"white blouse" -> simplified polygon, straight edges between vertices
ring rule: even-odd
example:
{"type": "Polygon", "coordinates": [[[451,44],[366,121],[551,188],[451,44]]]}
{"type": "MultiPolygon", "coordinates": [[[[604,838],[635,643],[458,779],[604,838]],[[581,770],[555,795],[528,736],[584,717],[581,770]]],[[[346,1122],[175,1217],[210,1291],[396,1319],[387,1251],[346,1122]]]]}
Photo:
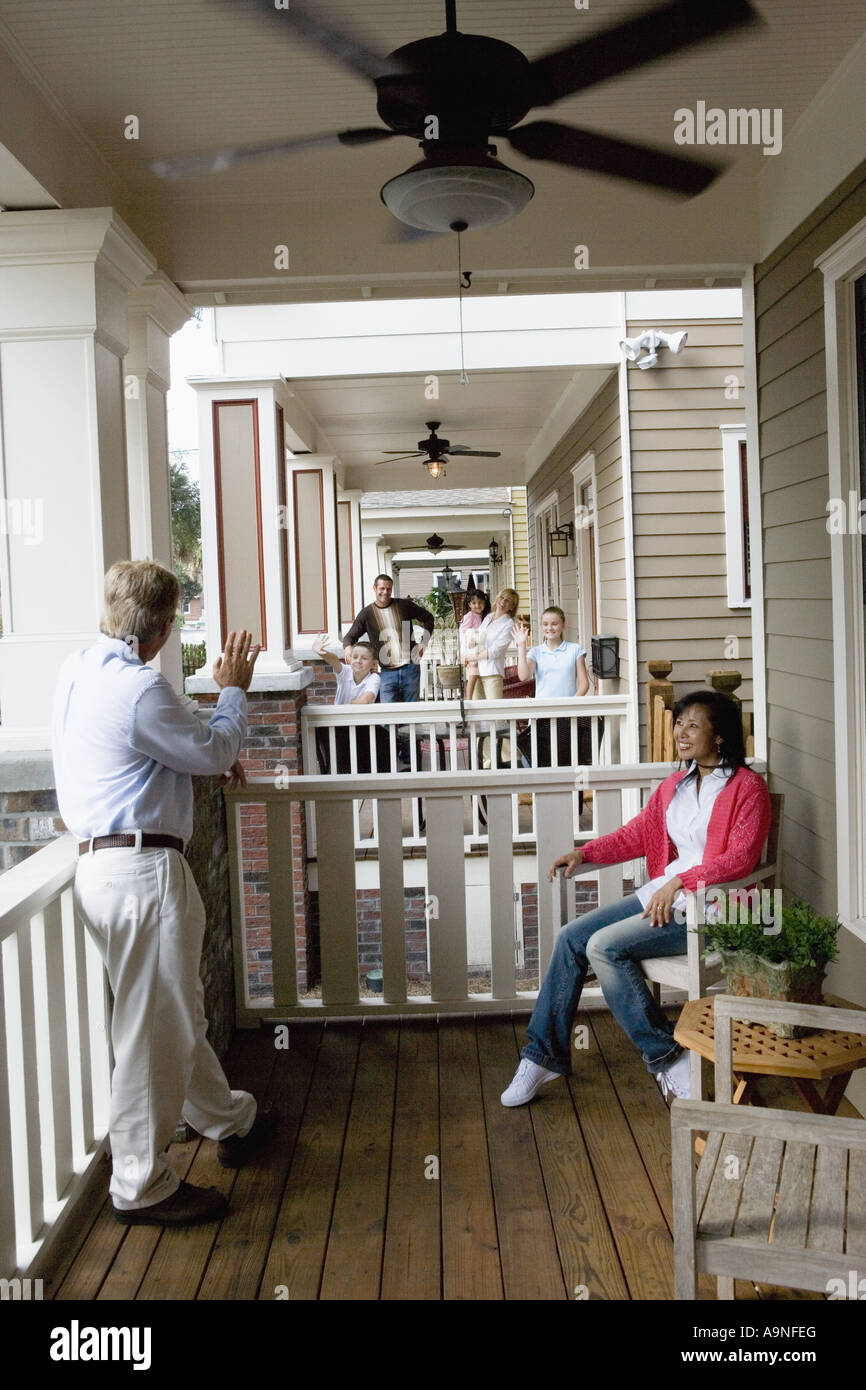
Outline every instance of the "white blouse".
{"type": "MultiPolygon", "coordinates": [[[[733,774],[731,770],[717,767],[701,779],[698,774],[688,775],[677,784],[666,814],[667,831],[678,852],[677,857],[669,863],[664,873],[635,890],[644,909],[653,895],[662,885],[685,870],[700,864],[704,859],[709,821],[715,801],[733,774]]],[[[685,903],[685,894],[680,892],[674,902],[673,907],[682,907],[685,903]]],[[[690,774],[696,769],[693,761],[688,769],[690,774]]]]}
{"type": "Polygon", "coordinates": [[[488,614],[477,631],[478,649],[478,667],[480,676],[504,676],[505,654],[510,644],[514,621],[513,616],[509,615],[498,618],[488,614]]]}

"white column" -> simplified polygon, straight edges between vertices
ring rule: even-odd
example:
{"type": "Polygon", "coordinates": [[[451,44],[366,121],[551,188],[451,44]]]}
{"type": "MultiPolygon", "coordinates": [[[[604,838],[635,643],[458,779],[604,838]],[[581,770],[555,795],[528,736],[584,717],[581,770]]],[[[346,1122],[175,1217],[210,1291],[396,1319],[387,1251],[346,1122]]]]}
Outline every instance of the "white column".
{"type": "Polygon", "coordinates": [[[156,270],[154,258],[110,208],[3,212],[0,221],[0,481],[6,503],[0,535],[3,635],[0,645],[0,748],[44,748],[49,746],[50,715],[57,671],[65,655],[95,639],[103,605],[103,576],[110,563],[130,555],[129,515],[125,449],[123,359],[127,349],[127,294],[156,270]]]}
{"type": "Polygon", "coordinates": [[[292,647],[293,625],[288,541],[291,531],[291,498],[286,471],[285,447],[305,447],[296,430],[296,412],[291,392],[282,378],[259,380],[189,378],[199,397],[199,452],[207,664],[185,683],[189,692],[213,689],[212,664],[222,649],[226,629],[245,626],[265,641],[251,689],[294,689],[302,664],[292,647]]]}
{"type": "Polygon", "coordinates": [[[345,502],[349,503],[352,545],[351,562],[352,586],[355,602],[355,612],[352,617],[368,602],[364,592],[365,582],[369,588],[369,580],[373,576],[365,576],[363,563],[360,506],[362,489],[342,489],[338,490],[338,502],[345,502]]]}
{"type": "MultiPolygon", "coordinates": [[[[192,308],[164,272],[156,272],[128,296],[129,350],[124,361],[130,536],[130,559],[153,559],[172,569],[171,503],[166,408],[166,397],[170,383],[170,339],[192,315],[192,308]]],[[[182,690],[182,661],[180,631],[175,627],[169,641],[154,663],[178,691],[182,690]]]]}
{"type": "Polygon", "coordinates": [[[311,644],[316,632],[325,630],[332,638],[340,636],[343,629],[340,619],[337,548],[337,500],[336,457],[325,454],[309,454],[288,460],[289,504],[288,546],[293,643],[296,653],[309,660],[315,657],[311,644]],[[305,485],[311,488],[311,496],[302,490],[305,485]]]}

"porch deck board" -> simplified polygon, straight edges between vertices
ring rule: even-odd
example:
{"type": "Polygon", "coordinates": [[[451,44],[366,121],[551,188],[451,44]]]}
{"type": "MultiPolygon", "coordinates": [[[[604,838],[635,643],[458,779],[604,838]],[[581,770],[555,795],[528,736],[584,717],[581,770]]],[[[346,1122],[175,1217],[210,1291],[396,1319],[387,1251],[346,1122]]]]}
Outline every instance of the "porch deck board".
{"type": "Polygon", "coordinates": [[[564,1300],[566,1292],[528,1105],[510,1111],[499,1103],[504,1078],[509,1078],[519,1059],[511,1023],[500,1019],[478,1032],[479,1056],[504,1291],[506,1299],[533,1300],[564,1300]]]}
{"type": "Polygon", "coordinates": [[[381,1300],[418,1301],[441,1299],[441,1242],[439,1090],[438,1036],[435,1019],[413,1019],[401,1024],[397,1080],[381,1295],[381,1300]]]}
{"type": "MultiPolygon", "coordinates": [[[[589,1046],[568,1082],[632,1300],[673,1299],[673,1265],[671,1255],[671,1232],[644,1165],[643,1158],[618,1097],[597,1034],[591,1033],[589,1046]]],[[[660,1092],[659,1103],[666,1109],[660,1092]]]]}
{"type": "MultiPolygon", "coordinates": [[[[568,1298],[592,1297],[605,1300],[625,1300],[630,1296],[569,1088],[552,1083],[545,1092],[543,1104],[529,1106],[529,1111],[545,1185],[547,1205],[550,1211],[568,1298]]],[[[523,1042],[523,1029],[519,1021],[513,1025],[516,1051],[523,1042]]],[[[579,1015],[577,1024],[589,1028],[587,1015],[579,1015]]]]}
{"type": "MultiPolygon", "coordinates": [[[[231,1210],[221,1225],[171,1231],[145,1227],[124,1228],[114,1221],[107,1193],[108,1163],[87,1214],[46,1283],[46,1295],[62,1300],[198,1299],[467,1300],[659,1299],[672,1297],[673,1269],[669,1120],[665,1103],[640,1059],[609,1016],[583,1014],[577,1021],[588,1029],[589,1047],[577,1056],[573,1079],[549,1085],[531,1106],[506,1111],[499,1103],[523,1042],[523,1020],[494,1017],[291,1023],[288,1049],[276,1048],[273,1027],[237,1034],[226,1066],[232,1082],[278,1104],[283,1114],[278,1141],[240,1171],[219,1168],[214,1144],[204,1139],[173,1147],[171,1156],[181,1176],[231,1193],[231,1210]]],[[[738,1299],[804,1296],[737,1282],[738,1299]]],[[[702,1278],[698,1296],[715,1298],[715,1280],[702,1278]]]]}

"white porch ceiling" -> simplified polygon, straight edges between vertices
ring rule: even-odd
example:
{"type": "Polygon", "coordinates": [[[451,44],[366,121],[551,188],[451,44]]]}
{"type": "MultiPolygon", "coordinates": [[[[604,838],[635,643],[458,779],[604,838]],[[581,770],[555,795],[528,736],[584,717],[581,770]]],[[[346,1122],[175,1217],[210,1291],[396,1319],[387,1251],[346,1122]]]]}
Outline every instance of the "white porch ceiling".
{"type": "Polygon", "coordinates": [[[524,484],[527,454],[562,396],[576,380],[587,404],[610,374],[610,367],[473,371],[468,386],[461,387],[455,374],[439,377],[439,400],[425,399],[423,378],[417,375],[293,380],[290,386],[318,423],[329,444],[345,465],[344,486],[370,492],[410,489],[428,491],[433,504],[438,490],[524,484]],[[472,458],[448,460],[445,483],[432,479],[420,460],[377,465],[385,450],[414,450],[427,433],[426,421],[441,421],[440,435],[471,448],[500,450],[501,459],[472,458]]]}
{"type": "MultiPolygon", "coordinates": [[[[376,122],[373,88],[300,39],[275,40],[272,30],[231,0],[74,0],[0,0],[0,141],[61,207],[113,203],[158,258],[163,269],[203,303],[217,291],[233,302],[352,297],[366,288],[390,296],[451,292],[454,284],[452,238],[408,246],[388,243],[395,224],[378,200],[380,184],[415,160],[412,142],[269,159],[182,185],[162,185],[146,168],[150,159],[173,154],[376,122]],[[282,242],[290,247],[290,270],[275,272],[272,248],[282,242]],[[124,139],[124,117],[139,117],[140,139],[124,139]]],[[[573,174],[500,150],[508,162],[536,182],[536,199],[515,222],[467,239],[467,251],[483,290],[485,276],[508,280],[514,290],[636,285],[651,268],[681,284],[707,270],[728,284],[757,250],[757,177],[771,162],[756,148],[729,148],[731,170],[706,193],[682,206],[609,178],[573,174]],[[591,272],[577,285],[572,247],[588,245],[591,272]]],[[[673,148],[673,111],[703,99],[710,105],[782,108],[785,136],[866,29],[863,0],[756,0],[767,27],[716,41],[597,86],[554,107],[554,118],[614,135],[673,148]]],[[[564,0],[458,0],[459,26],[513,43],[531,57],[649,8],[644,0],[612,0],[579,12],[564,0]]],[[[362,32],[378,48],[386,50],[443,29],[443,0],[320,1],[321,12],[362,32]]],[[[5,188],[0,160],[0,205],[20,206],[21,192],[5,188]]]]}

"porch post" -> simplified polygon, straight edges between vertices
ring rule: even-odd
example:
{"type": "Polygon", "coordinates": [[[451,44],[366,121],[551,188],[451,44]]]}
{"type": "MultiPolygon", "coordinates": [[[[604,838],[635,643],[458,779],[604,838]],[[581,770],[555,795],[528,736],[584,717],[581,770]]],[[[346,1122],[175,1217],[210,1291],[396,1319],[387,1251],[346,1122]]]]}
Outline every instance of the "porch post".
{"type": "MultiPolygon", "coordinates": [[[[130,559],[152,558],[172,569],[171,501],[166,411],[166,397],[170,384],[170,339],[192,315],[192,308],[165,273],[158,271],[128,295],[129,350],[124,360],[124,383],[130,528],[130,559]]],[[[169,642],[153,663],[177,690],[182,692],[182,661],[180,631],[174,627],[169,642]]]]}
{"type": "Polygon", "coordinates": [[[112,562],[131,553],[125,446],[123,359],[128,348],[127,294],[157,270],[153,257],[110,208],[6,212],[0,218],[0,462],[4,502],[0,540],[3,634],[0,644],[1,748],[42,749],[48,746],[52,699],[58,668],[67,654],[94,640],[103,606],[103,575],[112,562]]]}
{"type": "Polygon", "coordinates": [[[365,594],[365,578],[362,561],[360,502],[362,494],[361,490],[339,490],[337,500],[338,523],[337,528],[340,580],[340,621],[342,629],[353,620],[355,615],[367,601],[365,594]]]}
{"type": "Polygon", "coordinates": [[[189,378],[199,397],[199,451],[207,660],[205,666],[186,682],[188,692],[211,689],[212,663],[221,651],[227,631],[245,626],[263,646],[252,689],[273,690],[296,688],[286,677],[298,672],[302,664],[293,648],[291,561],[290,557],[293,505],[286,473],[286,449],[300,446],[294,424],[295,413],[290,389],[282,378],[259,380],[189,378]]]}
{"type": "Polygon", "coordinates": [[[315,659],[311,644],[316,634],[324,630],[333,637],[342,634],[338,548],[338,499],[337,461],[333,455],[310,454],[289,460],[288,468],[288,544],[293,642],[296,651],[310,661],[315,659]]]}

